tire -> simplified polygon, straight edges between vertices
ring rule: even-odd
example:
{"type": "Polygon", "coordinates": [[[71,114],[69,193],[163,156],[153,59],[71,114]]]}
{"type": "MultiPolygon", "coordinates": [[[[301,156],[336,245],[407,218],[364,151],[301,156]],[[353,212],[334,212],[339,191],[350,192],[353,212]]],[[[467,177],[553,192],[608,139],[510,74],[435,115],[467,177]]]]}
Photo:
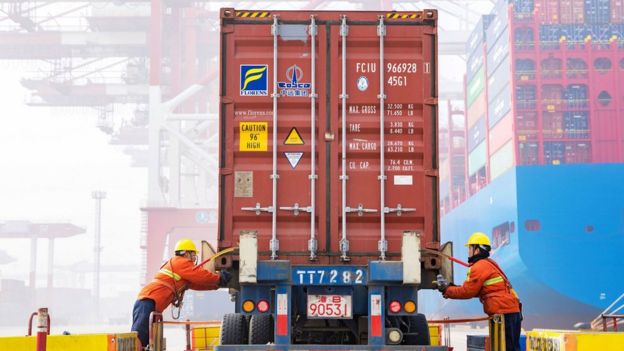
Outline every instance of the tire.
{"type": "Polygon", "coordinates": [[[220,345],[238,345],[247,343],[247,325],[245,317],[241,314],[236,313],[224,314],[220,335],[220,345]]]}
{"type": "Polygon", "coordinates": [[[256,344],[265,345],[269,343],[273,343],[274,339],[274,324],[272,316],[269,314],[265,315],[253,315],[250,322],[249,329],[249,344],[256,344]]]}
{"type": "Polygon", "coordinates": [[[404,344],[409,345],[430,345],[430,335],[427,321],[425,316],[419,313],[413,316],[407,318],[407,324],[409,325],[409,329],[404,338],[404,344]]]}

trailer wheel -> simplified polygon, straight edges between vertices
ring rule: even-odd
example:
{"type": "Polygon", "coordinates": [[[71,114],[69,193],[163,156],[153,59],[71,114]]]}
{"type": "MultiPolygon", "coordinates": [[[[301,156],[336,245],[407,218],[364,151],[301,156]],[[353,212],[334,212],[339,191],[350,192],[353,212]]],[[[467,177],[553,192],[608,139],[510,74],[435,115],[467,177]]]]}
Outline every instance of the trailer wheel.
{"type": "Polygon", "coordinates": [[[252,315],[249,328],[249,344],[260,344],[265,345],[273,342],[274,338],[274,324],[272,316],[269,314],[265,315],[252,315]]]}
{"type": "Polygon", "coordinates": [[[242,314],[236,313],[224,314],[220,335],[220,345],[232,345],[247,344],[247,323],[245,318],[242,314]]]}
{"type": "Polygon", "coordinates": [[[427,321],[425,316],[419,313],[413,316],[407,317],[407,320],[409,327],[408,333],[405,333],[404,344],[409,345],[430,345],[430,335],[427,321]]]}

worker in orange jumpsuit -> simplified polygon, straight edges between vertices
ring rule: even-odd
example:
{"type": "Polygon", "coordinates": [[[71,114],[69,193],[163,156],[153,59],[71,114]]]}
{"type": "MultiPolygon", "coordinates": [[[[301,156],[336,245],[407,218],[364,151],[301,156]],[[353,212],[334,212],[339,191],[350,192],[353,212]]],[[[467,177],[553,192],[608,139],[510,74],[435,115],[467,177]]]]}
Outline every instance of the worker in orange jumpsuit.
{"type": "Polygon", "coordinates": [[[456,286],[451,284],[439,274],[437,279],[438,288],[445,298],[456,299],[469,299],[478,296],[483,305],[484,312],[490,316],[497,314],[504,314],[506,351],[520,351],[520,338],[522,317],[521,312],[521,304],[517,295],[506,276],[495,261],[489,258],[491,247],[489,237],[479,231],[470,236],[466,244],[469,251],[469,267],[466,279],[462,286],[456,286]]]}
{"type": "Polygon", "coordinates": [[[184,239],[178,241],[175,247],[175,256],[164,264],[151,282],[143,287],[133,308],[133,322],[131,330],[137,332],[143,348],[149,344],[149,318],[152,311],[161,313],[171,304],[177,308],[181,307],[184,293],[186,289],[199,290],[214,290],[226,286],[231,278],[231,274],[223,269],[218,275],[202,268],[196,269],[197,259],[197,249],[192,240],[184,239]]]}

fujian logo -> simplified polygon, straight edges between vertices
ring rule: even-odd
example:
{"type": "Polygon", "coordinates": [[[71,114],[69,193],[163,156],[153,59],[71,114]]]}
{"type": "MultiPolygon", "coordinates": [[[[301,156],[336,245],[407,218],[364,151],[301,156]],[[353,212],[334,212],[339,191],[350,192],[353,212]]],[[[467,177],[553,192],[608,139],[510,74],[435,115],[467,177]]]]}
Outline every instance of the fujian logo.
{"type": "Polygon", "coordinates": [[[268,96],[268,65],[240,65],[240,96],[268,96]]]}
{"type": "Polygon", "coordinates": [[[304,83],[299,81],[303,78],[303,71],[298,65],[294,65],[289,67],[286,71],[286,76],[289,82],[278,82],[279,94],[283,96],[300,96],[304,97],[309,96],[309,91],[311,87],[311,83],[304,83]]]}

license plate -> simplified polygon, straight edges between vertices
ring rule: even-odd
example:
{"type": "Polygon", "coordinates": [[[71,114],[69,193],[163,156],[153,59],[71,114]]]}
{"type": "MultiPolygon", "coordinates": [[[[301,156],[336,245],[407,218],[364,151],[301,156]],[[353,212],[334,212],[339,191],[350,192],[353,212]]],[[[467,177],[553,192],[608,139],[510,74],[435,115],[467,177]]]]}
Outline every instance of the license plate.
{"type": "Polygon", "coordinates": [[[307,302],[307,314],[308,318],[334,318],[339,319],[352,318],[352,295],[308,295],[307,302]]]}

